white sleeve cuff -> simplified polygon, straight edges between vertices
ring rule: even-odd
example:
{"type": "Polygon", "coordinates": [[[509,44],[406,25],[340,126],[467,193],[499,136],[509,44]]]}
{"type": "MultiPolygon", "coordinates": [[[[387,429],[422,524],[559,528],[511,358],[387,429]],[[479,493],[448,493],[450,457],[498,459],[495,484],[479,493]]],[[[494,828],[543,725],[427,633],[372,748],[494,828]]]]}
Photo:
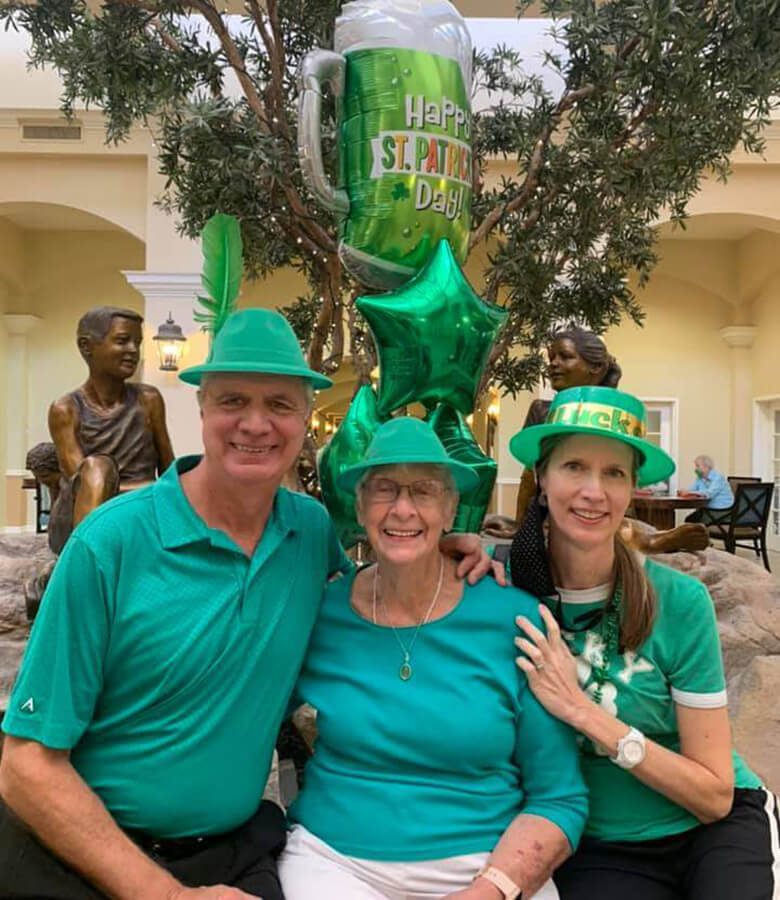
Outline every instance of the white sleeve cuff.
{"type": "Polygon", "coordinates": [[[721,691],[709,693],[702,693],[680,690],[672,686],[671,689],[671,696],[674,702],[680,705],[692,708],[707,709],[721,708],[727,706],[727,693],[725,689],[721,691]]]}

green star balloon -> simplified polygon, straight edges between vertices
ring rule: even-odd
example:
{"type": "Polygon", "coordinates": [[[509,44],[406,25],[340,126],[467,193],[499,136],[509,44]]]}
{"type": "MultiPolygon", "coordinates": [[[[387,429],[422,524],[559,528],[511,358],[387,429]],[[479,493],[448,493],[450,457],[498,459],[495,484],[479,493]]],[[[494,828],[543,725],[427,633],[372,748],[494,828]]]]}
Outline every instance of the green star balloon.
{"type": "Polygon", "coordinates": [[[318,454],[318,476],[323,499],[331,517],[342,545],[347,549],[364,537],[364,531],[356,520],[354,495],[337,487],[337,478],[344,469],[362,460],[377,428],[384,421],[377,414],[376,395],[370,385],[363,385],[355,394],[344,418],[328,444],[318,454]]]}
{"type": "Polygon", "coordinates": [[[466,415],[472,411],[480,379],[492,345],[508,314],[500,307],[487,303],[475,293],[463,274],[447,241],[442,239],[429,262],[417,276],[397,291],[359,298],[355,303],[368,323],[376,343],[380,366],[378,412],[381,417],[415,400],[430,408],[443,401],[466,415]]]}
{"type": "Polygon", "coordinates": [[[479,485],[471,490],[462,494],[456,515],[453,531],[479,533],[491,496],[497,474],[497,463],[483,452],[468,425],[460,413],[446,404],[440,404],[426,419],[441,441],[450,457],[469,466],[479,478],[479,485]]]}

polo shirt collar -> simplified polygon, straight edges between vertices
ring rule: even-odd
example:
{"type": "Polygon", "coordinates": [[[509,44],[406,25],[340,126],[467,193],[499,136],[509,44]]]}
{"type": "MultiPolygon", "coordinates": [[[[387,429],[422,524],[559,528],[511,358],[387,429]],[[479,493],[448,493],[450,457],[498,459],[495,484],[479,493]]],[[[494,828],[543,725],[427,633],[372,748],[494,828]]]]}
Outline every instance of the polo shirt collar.
{"type": "MultiPolygon", "coordinates": [[[[176,459],[153,485],[154,508],[159,530],[162,546],[168,550],[203,541],[213,543],[216,536],[222,533],[210,528],[197,514],[190,504],[181,487],[180,475],[194,468],[202,460],[202,455],[188,455],[176,459]]],[[[285,488],[278,488],[266,530],[272,530],[281,535],[297,530],[293,499],[285,488]]]]}

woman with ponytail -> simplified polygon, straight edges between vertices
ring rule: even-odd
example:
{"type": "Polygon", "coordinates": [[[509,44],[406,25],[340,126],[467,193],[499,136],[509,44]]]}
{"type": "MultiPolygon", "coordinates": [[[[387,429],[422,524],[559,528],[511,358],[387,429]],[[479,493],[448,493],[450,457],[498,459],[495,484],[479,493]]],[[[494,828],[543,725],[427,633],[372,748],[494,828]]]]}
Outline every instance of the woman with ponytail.
{"type": "Polygon", "coordinates": [[[561,900],[773,900],[780,897],[780,859],[777,800],[731,748],[723,668],[713,604],[701,582],[641,556],[620,537],[633,488],[667,479],[675,469],[671,457],[645,439],[647,414],[635,397],[604,386],[562,389],[553,401],[544,423],[518,432],[509,444],[512,454],[536,473],[538,488],[509,556],[512,582],[539,597],[544,631],[521,616],[518,664],[540,704],[579,733],[582,769],[589,791],[590,813],[585,835],[576,853],[555,873],[561,900]]]}

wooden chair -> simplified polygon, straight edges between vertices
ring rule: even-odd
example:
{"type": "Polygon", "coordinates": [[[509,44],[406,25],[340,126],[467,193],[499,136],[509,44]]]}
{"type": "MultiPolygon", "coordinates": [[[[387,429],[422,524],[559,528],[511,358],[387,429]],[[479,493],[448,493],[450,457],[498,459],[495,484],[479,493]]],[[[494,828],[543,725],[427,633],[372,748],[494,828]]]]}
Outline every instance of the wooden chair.
{"type": "Polygon", "coordinates": [[[727,480],[731,488],[733,493],[736,493],[736,488],[739,483],[761,483],[760,477],[728,475],[727,480]]]}
{"type": "Polygon", "coordinates": [[[707,523],[709,535],[712,540],[723,541],[727,552],[735,553],[737,547],[753,549],[757,557],[761,556],[765,568],[770,572],[766,542],[766,531],[775,487],[774,483],[750,482],[741,482],[736,485],[734,506],[723,511],[709,510],[707,523]]]}

